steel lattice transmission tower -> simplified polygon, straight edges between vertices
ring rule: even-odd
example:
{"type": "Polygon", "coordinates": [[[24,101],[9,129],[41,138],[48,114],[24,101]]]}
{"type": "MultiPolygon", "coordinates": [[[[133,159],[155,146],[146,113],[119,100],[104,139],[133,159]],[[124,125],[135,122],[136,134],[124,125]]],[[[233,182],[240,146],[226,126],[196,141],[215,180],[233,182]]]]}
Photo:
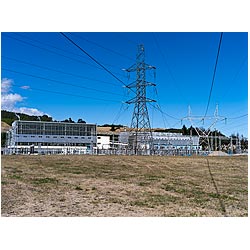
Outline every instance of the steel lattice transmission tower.
{"type": "Polygon", "coordinates": [[[136,72],[136,80],[130,84],[125,87],[131,89],[135,89],[134,94],[135,92],[135,97],[125,103],[130,104],[134,104],[134,109],[131,124],[131,131],[129,143],[131,148],[134,150],[135,154],[149,154],[153,146],[151,126],[150,125],[150,121],[148,113],[147,104],[149,102],[155,102],[155,100],[150,99],[146,97],[146,90],[148,86],[155,86],[155,84],[150,82],[146,82],[146,70],[152,70],[156,69],[156,68],[145,63],[145,52],[144,45],[140,44],[142,45],[138,45],[138,50],[136,58],[136,63],[126,70],[128,72],[136,72]]]}

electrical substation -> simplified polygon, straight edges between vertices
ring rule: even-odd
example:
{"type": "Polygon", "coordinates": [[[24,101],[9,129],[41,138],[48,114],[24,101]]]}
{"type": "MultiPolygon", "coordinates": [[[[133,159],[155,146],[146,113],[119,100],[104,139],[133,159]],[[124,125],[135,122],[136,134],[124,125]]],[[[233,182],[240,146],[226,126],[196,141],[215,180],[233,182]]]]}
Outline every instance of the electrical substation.
{"type": "MultiPolygon", "coordinates": [[[[135,96],[131,99],[126,101],[126,104],[133,106],[131,125],[118,132],[114,131],[98,132],[98,127],[94,124],[53,122],[35,121],[26,121],[18,120],[13,123],[11,128],[7,133],[6,147],[2,150],[4,154],[107,154],[132,155],[208,155],[215,151],[220,152],[223,154],[248,153],[241,148],[241,140],[239,136],[233,137],[227,137],[220,134],[216,134],[216,123],[222,121],[226,123],[227,118],[218,114],[218,104],[213,116],[208,116],[207,113],[212,91],[213,83],[212,84],[206,111],[204,116],[192,116],[190,107],[188,107],[188,116],[178,119],[182,122],[187,121],[192,127],[189,134],[163,132],[155,131],[151,126],[148,109],[148,105],[152,105],[157,100],[150,99],[147,95],[147,88],[156,87],[154,82],[148,81],[146,72],[153,71],[155,76],[156,67],[150,65],[145,62],[145,49],[143,44],[137,45],[137,51],[135,63],[125,70],[128,74],[135,74],[135,81],[124,86],[135,96]],[[211,121],[207,129],[200,129],[196,122],[211,121]],[[193,128],[195,132],[193,135],[193,128]]],[[[121,82],[122,81],[81,48],[63,33],[60,33],[72,43],[80,49],[115,78],[121,82]]],[[[220,41],[213,78],[214,81],[222,38],[222,32],[220,41]]],[[[159,112],[164,113],[158,105],[159,112]]]]}

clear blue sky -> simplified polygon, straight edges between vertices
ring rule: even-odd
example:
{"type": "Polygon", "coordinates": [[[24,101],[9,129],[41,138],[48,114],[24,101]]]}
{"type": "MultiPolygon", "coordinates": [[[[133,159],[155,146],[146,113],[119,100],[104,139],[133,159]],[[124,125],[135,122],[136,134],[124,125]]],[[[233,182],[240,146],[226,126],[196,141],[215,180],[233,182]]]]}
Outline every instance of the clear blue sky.
{"type": "MultiPolygon", "coordinates": [[[[122,103],[132,98],[134,93],[124,88],[122,83],[114,78],[68,41],[59,33],[2,33],[2,76],[2,102],[2,108],[18,111],[25,110],[32,114],[46,113],[59,121],[70,117],[74,120],[81,118],[90,123],[104,124],[108,123],[123,124],[129,126],[132,118],[133,107],[122,103]],[[65,93],[64,95],[55,92],[65,93]],[[32,77],[24,74],[36,76],[32,77]]],[[[158,97],[154,88],[148,87],[148,97],[157,100],[165,114],[163,118],[161,113],[149,105],[149,113],[152,127],[172,127],[181,128],[183,123],[190,127],[188,120],[181,123],[180,119],[187,116],[188,106],[191,105],[192,115],[202,116],[205,112],[212,80],[220,36],[220,33],[137,33],[65,33],[80,46],[101,63],[127,85],[136,77],[131,73],[129,81],[126,72],[122,71],[135,63],[138,44],[144,44],[146,55],[146,63],[156,66],[156,79],[151,71],[146,75],[149,81],[155,81],[158,97]]],[[[247,136],[248,90],[248,50],[248,33],[224,33],[209,107],[207,115],[213,115],[217,104],[219,105],[219,115],[227,117],[227,123],[221,121],[216,124],[216,128],[226,134],[237,133],[247,136]],[[243,117],[236,119],[231,119],[239,116],[243,117]]],[[[195,125],[208,127],[212,121],[207,121],[204,125],[200,122],[195,125]]]]}

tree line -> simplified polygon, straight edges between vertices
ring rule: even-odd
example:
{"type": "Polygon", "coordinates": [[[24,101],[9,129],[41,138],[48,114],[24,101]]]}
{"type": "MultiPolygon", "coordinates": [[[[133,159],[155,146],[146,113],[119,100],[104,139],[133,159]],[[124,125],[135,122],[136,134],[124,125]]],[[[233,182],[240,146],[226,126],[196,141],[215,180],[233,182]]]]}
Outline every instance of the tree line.
{"type": "MultiPolygon", "coordinates": [[[[51,121],[57,122],[57,120],[53,120],[53,118],[47,115],[38,116],[32,115],[27,115],[27,114],[11,112],[12,111],[1,110],[1,120],[11,126],[14,121],[19,119],[20,117],[20,120],[29,121],[42,121],[53,122],[51,121]]],[[[71,119],[73,118],[69,118],[61,121],[58,122],[62,122],[75,123],[75,121],[71,119]]],[[[77,121],[77,123],[87,123],[81,118],[80,117],[77,121]]]]}

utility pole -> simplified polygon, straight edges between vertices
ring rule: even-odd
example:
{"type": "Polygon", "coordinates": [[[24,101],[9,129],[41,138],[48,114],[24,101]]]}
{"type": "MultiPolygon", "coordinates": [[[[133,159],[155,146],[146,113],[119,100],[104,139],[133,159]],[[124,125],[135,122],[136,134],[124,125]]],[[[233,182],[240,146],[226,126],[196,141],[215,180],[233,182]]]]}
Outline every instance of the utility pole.
{"type": "Polygon", "coordinates": [[[156,68],[145,63],[145,52],[144,45],[140,44],[142,45],[138,45],[138,50],[136,58],[136,63],[126,70],[128,72],[136,72],[136,80],[127,86],[126,87],[130,89],[135,89],[134,93],[136,96],[130,100],[125,103],[130,104],[134,103],[134,109],[131,124],[131,130],[130,136],[132,139],[132,148],[135,154],[139,154],[143,151],[147,152],[148,148],[150,153],[153,148],[153,141],[152,134],[148,112],[147,106],[147,102],[155,102],[155,100],[148,99],[146,96],[146,88],[149,86],[157,86],[153,83],[146,81],[146,70],[155,70],[156,68]]]}

